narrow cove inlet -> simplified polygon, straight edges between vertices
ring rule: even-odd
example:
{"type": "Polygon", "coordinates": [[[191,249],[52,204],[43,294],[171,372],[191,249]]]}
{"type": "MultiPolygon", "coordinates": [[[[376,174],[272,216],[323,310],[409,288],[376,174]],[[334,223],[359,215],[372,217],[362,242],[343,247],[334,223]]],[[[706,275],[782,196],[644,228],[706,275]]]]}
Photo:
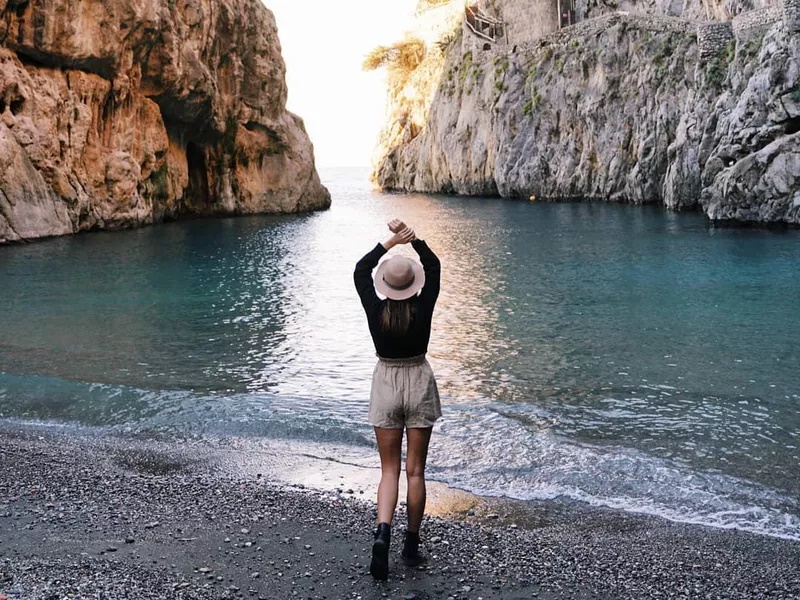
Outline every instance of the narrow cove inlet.
{"type": "Polygon", "coordinates": [[[0,412],[4,418],[81,425],[117,432],[290,439],[341,444],[372,457],[372,432],[365,420],[374,352],[351,280],[352,265],[374,243],[383,223],[402,210],[442,257],[443,279],[429,358],[439,378],[445,414],[432,443],[429,471],[432,478],[479,494],[524,499],[567,497],[590,504],[796,539],[800,537],[796,464],[800,458],[796,379],[800,326],[792,299],[800,297],[800,268],[794,258],[800,243],[798,235],[748,229],[712,229],[697,215],[673,215],[654,208],[582,204],[551,204],[413,195],[381,195],[369,190],[363,171],[335,170],[324,174],[340,200],[328,211],[316,215],[188,222],[129,232],[58,239],[4,250],[1,257],[5,309],[0,316],[0,412]]]}
{"type": "Polygon", "coordinates": [[[800,600],[800,0],[715,0],[592,2],[569,0],[348,0],[332,3],[304,0],[0,0],[0,600],[755,600],[800,600]]]}
{"type": "Polygon", "coordinates": [[[370,190],[363,170],[323,170],[323,181],[338,199],[330,211],[308,216],[271,216],[175,223],[136,231],[63,238],[5,249],[0,256],[4,309],[0,318],[0,407],[3,441],[0,568],[15,578],[5,589],[36,599],[65,568],[99,571],[96,587],[126,576],[132,598],[162,597],[161,585],[185,584],[186,598],[214,598],[254,589],[254,597],[284,598],[299,590],[314,598],[380,593],[364,577],[378,466],[372,431],[366,421],[373,353],[352,281],[352,267],[390,216],[402,210],[442,258],[442,287],[428,356],[441,388],[443,417],[436,425],[428,459],[429,511],[423,543],[432,563],[426,570],[393,573],[384,592],[432,597],[474,588],[485,598],[515,598],[569,588],[573,597],[650,597],[657,590],[692,585],[712,597],[795,597],[800,519],[797,501],[796,321],[789,298],[798,297],[797,235],[750,229],[712,229],[700,215],[673,215],[651,207],[538,203],[416,195],[381,195],[370,190]],[[742,577],[738,596],[715,571],[742,577]],[[458,561],[460,555],[484,565],[476,570],[458,561]],[[625,559],[645,566],[630,572],[625,559]],[[38,543],[49,550],[29,556],[38,543]],[[123,562],[111,569],[104,556],[123,562]]]}

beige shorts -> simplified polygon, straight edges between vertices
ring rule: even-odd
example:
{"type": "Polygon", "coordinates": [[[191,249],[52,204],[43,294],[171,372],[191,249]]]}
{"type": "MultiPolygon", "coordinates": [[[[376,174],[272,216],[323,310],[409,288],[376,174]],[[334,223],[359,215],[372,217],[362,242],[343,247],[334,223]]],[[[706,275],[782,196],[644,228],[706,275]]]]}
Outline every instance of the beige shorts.
{"type": "Polygon", "coordinates": [[[369,412],[369,423],[375,427],[397,429],[405,427],[412,428],[425,428],[432,427],[437,419],[442,416],[439,394],[433,371],[425,356],[406,359],[380,359],[374,370],[372,382],[369,412]]]}

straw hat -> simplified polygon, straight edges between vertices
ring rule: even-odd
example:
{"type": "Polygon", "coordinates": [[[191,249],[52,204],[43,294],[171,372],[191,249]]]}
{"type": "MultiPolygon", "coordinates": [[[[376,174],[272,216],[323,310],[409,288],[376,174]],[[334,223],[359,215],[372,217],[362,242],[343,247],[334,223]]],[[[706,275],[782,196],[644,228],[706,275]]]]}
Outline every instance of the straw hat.
{"type": "Polygon", "coordinates": [[[375,285],[377,292],[393,300],[403,300],[413,297],[421,290],[425,282],[425,274],[422,265],[416,261],[403,256],[396,255],[384,261],[378,266],[375,276],[375,285]]]}

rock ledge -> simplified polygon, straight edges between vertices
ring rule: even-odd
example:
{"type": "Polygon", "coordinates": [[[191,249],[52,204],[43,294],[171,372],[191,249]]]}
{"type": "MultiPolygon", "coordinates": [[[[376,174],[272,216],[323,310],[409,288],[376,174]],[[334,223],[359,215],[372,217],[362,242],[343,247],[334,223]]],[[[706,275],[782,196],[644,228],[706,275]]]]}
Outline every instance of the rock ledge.
{"type": "Polygon", "coordinates": [[[0,0],[0,243],[99,229],[123,229],[182,217],[306,211],[329,207],[330,195],[321,184],[314,165],[313,149],[300,118],[286,111],[285,69],[273,15],[257,0],[54,0],[47,2],[0,0]]]}

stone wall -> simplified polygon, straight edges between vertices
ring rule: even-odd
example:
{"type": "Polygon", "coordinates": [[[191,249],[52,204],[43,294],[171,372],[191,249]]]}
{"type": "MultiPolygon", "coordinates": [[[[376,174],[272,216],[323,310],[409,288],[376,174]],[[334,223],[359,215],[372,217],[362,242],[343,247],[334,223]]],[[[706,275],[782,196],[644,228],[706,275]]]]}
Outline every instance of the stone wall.
{"type": "Polygon", "coordinates": [[[684,35],[693,35],[696,31],[696,22],[689,20],[676,18],[640,15],[633,15],[620,12],[579,22],[574,25],[561,29],[534,41],[526,43],[494,48],[494,51],[511,53],[529,51],[536,48],[551,45],[567,45],[574,40],[579,42],[598,35],[610,28],[619,24],[623,24],[629,28],[657,33],[669,32],[684,35]]]}
{"type": "Polygon", "coordinates": [[[701,23],[697,29],[697,35],[700,61],[704,61],[718,55],[730,44],[733,39],[733,28],[730,22],[701,23]]]}
{"type": "Polygon", "coordinates": [[[556,0],[490,0],[486,2],[487,12],[495,16],[506,24],[506,42],[511,45],[528,43],[558,30],[558,13],[556,0]]]}
{"type": "Polygon", "coordinates": [[[674,17],[651,15],[630,15],[622,13],[618,15],[619,22],[623,22],[636,29],[650,31],[659,33],[668,32],[682,34],[691,34],[694,30],[694,23],[692,20],[674,17]]]}
{"type": "Polygon", "coordinates": [[[732,27],[734,36],[739,37],[749,31],[768,26],[783,19],[783,10],[779,7],[770,7],[744,13],[736,17],[732,21],[732,27]]]}
{"type": "Polygon", "coordinates": [[[507,46],[505,40],[501,39],[494,43],[473,34],[465,20],[463,20],[461,28],[462,28],[463,52],[471,52],[478,57],[483,52],[493,55],[499,52],[503,52],[514,46],[507,46]]]}
{"type": "MultiPolygon", "coordinates": [[[[575,7],[580,19],[574,26],[558,29],[557,2],[553,1],[511,0],[484,0],[479,3],[481,8],[506,23],[506,38],[501,41],[508,44],[507,48],[493,45],[487,49],[485,41],[477,38],[468,42],[469,49],[476,51],[510,52],[542,45],[566,43],[600,33],[604,28],[620,23],[626,23],[637,28],[657,32],[667,31],[682,34],[697,32],[700,60],[708,60],[726,49],[735,36],[743,35],[755,29],[766,27],[783,19],[789,31],[800,31],[800,0],[782,0],[783,6],[769,5],[774,0],[763,0],[759,2],[768,6],[742,12],[730,20],[699,21],[694,18],[687,18],[692,11],[685,11],[685,17],[667,16],[647,13],[655,7],[631,5],[635,10],[619,10],[608,14],[608,7],[589,0],[576,0],[575,7]]],[[[465,38],[475,37],[465,28],[465,38]]],[[[748,8],[743,3],[735,8],[748,8]]]]}
{"type": "MultiPolygon", "coordinates": [[[[724,4],[737,4],[742,0],[615,0],[611,3],[607,0],[583,0],[584,7],[581,13],[583,18],[594,18],[618,11],[640,16],[674,17],[692,20],[726,20],[731,17],[724,4]]],[[[776,1],[774,0],[744,0],[748,2],[776,1]]]]}

